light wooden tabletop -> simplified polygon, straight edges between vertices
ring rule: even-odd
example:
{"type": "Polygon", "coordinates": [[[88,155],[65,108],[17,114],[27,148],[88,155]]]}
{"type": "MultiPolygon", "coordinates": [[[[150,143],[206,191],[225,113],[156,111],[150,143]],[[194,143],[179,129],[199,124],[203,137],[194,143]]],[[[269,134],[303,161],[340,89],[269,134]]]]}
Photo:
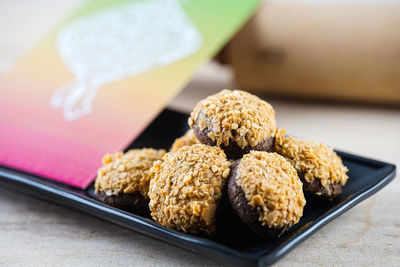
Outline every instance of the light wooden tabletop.
{"type": "MultiPolygon", "coordinates": [[[[218,265],[198,255],[91,217],[83,213],[39,200],[0,188],[0,265],[24,265],[28,266],[57,265],[120,265],[131,265],[138,266],[157,265],[161,266],[218,265]]],[[[344,214],[323,228],[277,263],[277,266],[344,265],[400,266],[400,179],[397,178],[381,191],[344,214]]],[[[268,99],[276,110],[278,124],[292,134],[306,138],[322,141],[334,147],[350,152],[390,162],[400,166],[400,109],[393,109],[343,104],[309,103],[272,99],[268,99]]],[[[4,73],[29,47],[49,30],[51,24],[77,4],[81,0],[57,1],[40,0],[36,1],[21,0],[17,1],[6,0],[0,2],[0,73],[4,73]]],[[[185,90],[172,101],[170,107],[188,112],[198,100],[215,91],[225,88],[233,88],[230,70],[209,62],[201,67],[185,90]]]]}

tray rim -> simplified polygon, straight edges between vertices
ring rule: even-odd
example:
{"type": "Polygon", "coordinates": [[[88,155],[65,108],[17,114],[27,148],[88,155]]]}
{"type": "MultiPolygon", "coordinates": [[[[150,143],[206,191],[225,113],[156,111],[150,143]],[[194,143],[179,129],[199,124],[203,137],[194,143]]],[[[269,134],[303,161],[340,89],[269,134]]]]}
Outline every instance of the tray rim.
{"type": "Polygon", "coordinates": [[[267,266],[274,263],[300,244],[325,225],[380,190],[393,180],[396,174],[396,165],[352,154],[345,152],[337,151],[341,157],[368,165],[373,165],[380,168],[377,180],[377,182],[360,190],[359,194],[352,195],[337,206],[324,213],[308,227],[298,233],[291,239],[282,243],[275,249],[261,255],[250,255],[218,243],[209,239],[191,235],[162,227],[153,221],[137,215],[117,209],[99,202],[89,196],[87,190],[83,190],[75,188],[3,166],[0,166],[0,185],[18,191],[22,191],[26,194],[58,204],[76,209],[98,218],[117,224],[121,226],[193,252],[200,252],[206,256],[220,262],[222,257],[228,262],[240,265],[267,266]],[[197,245],[197,250],[185,245],[190,243],[197,245]],[[329,216],[325,216],[328,212],[329,216]]]}

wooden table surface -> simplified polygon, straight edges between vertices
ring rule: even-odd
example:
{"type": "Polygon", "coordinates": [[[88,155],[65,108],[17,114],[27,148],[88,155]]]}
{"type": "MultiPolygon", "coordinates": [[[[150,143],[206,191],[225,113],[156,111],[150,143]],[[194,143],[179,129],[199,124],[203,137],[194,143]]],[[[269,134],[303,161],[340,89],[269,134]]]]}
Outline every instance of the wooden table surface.
{"type": "MultiPolygon", "coordinates": [[[[170,266],[205,265],[209,266],[218,264],[190,252],[94,218],[83,213],[39,200],[0,188],[0,265],[24,265],[28,266],[57,265],[81,265],[90,266],[97,265],[170,266]]],[[[281,260],[275,265],[280,266],[349,265],[400,266],[400,179],[397,178],[380,192],[355,207],[324,227],[281,260]]],[[[272,99],[267,99],[275,107],[279,126],[287,129],[289,133],[306,138],[322,141],[339,149],[394,163],[399,167],[400,159],[400,109],[362,106],[347,104],[310,103],[272,99]]],[[[44,0],[32,1],[22,0],[18,1],[2,0],[0,4],[0,73],[4,73],[31,45],[47,32],[60,16],[82,1],[72,0],[61,2],[44,0]]],[[[215,64],[209,63],[201,67],[185,90],[172,101],[170,107],[188,112],[198,100],[215,91],[225,88],[233,88],[230,71],[215,64]]]]}

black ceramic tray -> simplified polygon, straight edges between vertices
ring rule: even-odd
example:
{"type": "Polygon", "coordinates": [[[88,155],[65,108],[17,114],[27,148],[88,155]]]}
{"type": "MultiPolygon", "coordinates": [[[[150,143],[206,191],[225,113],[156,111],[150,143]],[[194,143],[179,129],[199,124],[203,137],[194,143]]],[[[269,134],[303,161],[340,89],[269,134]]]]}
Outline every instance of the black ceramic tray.
{"type": "MultiPolygon", "coordinates": [[[[63,205],[75,208],[84,212],[133,230],[200,254],[222,263],[239,266],[266,266],[275,262],[326,224],[365,199],[380,190],[395,177],[395,166],[390,164],[342,152],[338,152],[349,169],[349,180],[341,197],[333,202],[311,198],[307,198],[304,214],[300,222],[276,240],[265,240],[255,236],[232,218],[233,223],[226,223],[222,226],[217,224],[217,235],[212,237],[195,236],[164,228],[150,219],[119,210],[103,204],[97,201],[91,187],[86,190],[80,190],[61,184],[3,167],[0,167],[0,186],[9,188],[63,205]]],[[[182,135],[187,129],[187,115],[165,109],[155,120],[129,148],[142,147],[169,148],[174,138],[182,135]]]]}

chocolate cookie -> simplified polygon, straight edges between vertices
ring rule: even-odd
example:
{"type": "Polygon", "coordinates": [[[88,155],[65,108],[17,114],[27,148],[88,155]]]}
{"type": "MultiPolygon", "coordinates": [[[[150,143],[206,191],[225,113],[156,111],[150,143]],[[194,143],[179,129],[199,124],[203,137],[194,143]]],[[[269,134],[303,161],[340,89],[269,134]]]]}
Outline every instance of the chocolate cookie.
{"type": "Polygon", "coordinates": [[[342,188],[346,183],[348,178],[347,173],[348,169],[344,166],[340,157],[331,149],[324,144],[311,141],[307,141],[296,138],[286,136],[286,131],[282,129],[278,129],[276,133],[275,140],[274,150],[288,160],[296,170],[303,183],[303,188],[305,192],[318,196],[324,197],[328,199],[332,199],[338,196],[342,193],[342,188]]]}
{"type": "Polygon", "coordinates": [[[342,187],[340,183],[335,183],[327,184],[326,186],[322,186],[321,181],[320,179],[314,179],[311,183],[307,181],[304,177],[304,173],[298,173],[299,177],[303,184],[303,188],[304,192],[318,196],[324,197],[331,200],[342,194],[342,187]]]}
{"type": "Polygon", "coordinates": [[[199,144],[200,142],[196,137],[192,129],[189,129],[182,137],[175,139],[175,140],[171,147],[169,152],[175,152],[181,147],[190,145],[199,144]]]}
{"type": "Polygon", "coordinates": [[[234,210],[249,229],[258,235],[269,238],[277,237],[285,231],[292,225],[298,223],[303,213],[303,209],[305,204],[305,200],[302,188],[302,184],[293,167],[281,156],[275,153],[252,151],[241,159],[232,164],[231,171],[228,182],[228,193],[229,199],[234,210]]]}
{"type": "Polygon", "coordinates": [[[147,214],[149,211],[148,205],[149,203],[149,199],[144,197],[141,193],[137,192],[131,193],[123,193],[116,195],[108,195],[103,191],[98,191],[97,195],[100,201],[111,206],[130,212],[140,214],[147,214]]]}
{"type": "Polygon", "coordinates": [[[161,161],[155,162],[151,170],[151,179],[149,192],[150,202],[149,206],[152,218],[160,224],[167,227],[191,233],[201,233],[212,234],[215,230],[215,220],[217,204],[222,195],[223,189],[230,171],[230,163],[226,158],[225,153],[219,147],[213,147],[201,144],[194,144],[196,145],[182,147],[175,152],[166,154],[161,161]]]}
{"type": "Polygon", "coordinates": [[[234,90],[223,90],[220,92],[210,96],[199,102],[194,109],[188,121],[197,138],[201,143],[212,146],[218,146],[224,150],[228,158],[237,159],[248,153],[252,150],[265,151],[270,151],[273,147],[274,134],[276,129],[275,112],[271,105],[257,97],[244,91],[234,90]]]}
{"type": "MultiPolygon", "coordinates": [[[[228,146],[221,144],[219,148],[222,148],[226,154],[230,159],[239,159],[245,154],[249,153],[251,150],[272,152],[273,149],[274,137],[270,137],[258,144],[253,147],[247,144],[244,148],[239,147],[236,143],[230,142],[228,146]]],[[[201,142],[201,143],[212,146],[217,146],[217,141],[211,139],[208,135],[210,132],[208,128],[205,128],[202,132],[199,127],[196,123],[193,127],[193,130],[195,134],[201,142]]]]}
{"type": "Polygon", "coordinates": [[[149,202],[148,191],[150,179],[149,171],[155,161],[161,159],[165,152],[164,150],[144,149],[133,149],[124,154],[120,152],[113,154],[108,154],[103,157],[103,166],[98,170],[98,174],[95,181],[95,191],[100,201],[109,205],[134,213],[148,213],[148,204],[149,202]]]}

